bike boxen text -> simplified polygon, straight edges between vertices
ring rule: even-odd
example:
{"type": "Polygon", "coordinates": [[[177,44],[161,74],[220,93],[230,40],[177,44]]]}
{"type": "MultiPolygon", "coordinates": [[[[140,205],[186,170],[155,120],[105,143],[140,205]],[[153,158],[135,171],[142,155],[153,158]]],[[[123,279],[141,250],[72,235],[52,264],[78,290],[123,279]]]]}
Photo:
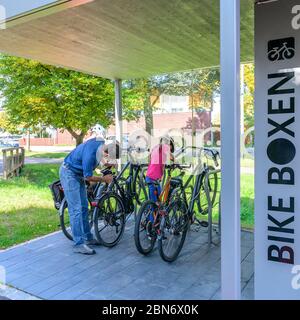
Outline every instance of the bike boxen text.
{"type": "MultiPolygon", "coordinates": [[[[267,75],[271,86],[268,90],[268,99],[267,103],[268,117],[268,123],[271,127],[268,133],[269,143],[267,147],[267,151],[268,157],[274,166],[270,168],[267,174],[268,184],[289,186],[295,188],[295,174],[294,169],[288,165],[294,160],[296,153],[296,149],[294,144],[295,134],[291,126],[295,121],[295,90],[292,84],[295,76],[294,72],[285,72],[283,73],[274,73],[267,75]],[[278,122],[277,118],[280,114],[286,116],[286,121],[282,122],[278,122]]],[[[266,200],[267,202],[269,226],[268,227],[268,239],[270,242],[268,249],[268,260],[283,263],[294,264],[294,251],[293,247],[294,241],[294,227],[295,197],[279,198],[270,194],[266,200]]]]}

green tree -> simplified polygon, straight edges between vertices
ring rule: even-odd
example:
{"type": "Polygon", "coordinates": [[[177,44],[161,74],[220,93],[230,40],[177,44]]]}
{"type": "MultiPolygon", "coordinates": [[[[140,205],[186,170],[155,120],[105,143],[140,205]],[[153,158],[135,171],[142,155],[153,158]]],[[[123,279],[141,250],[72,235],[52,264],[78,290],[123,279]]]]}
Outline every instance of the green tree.
{"type": "Polygon", "coordinates": [[[244,68],[244,72],[245,92],[246,90],[244,97],[244,113],[245,125],[245,129],[247,129],[253,126],[254,126],[254,95],[255,85],[254,68],[254,64],[246,64],[244,68]]]}
{"type": "Polygon", "coordinates": [[[157,102],[162,94],[170,94],[170,92],[174,92],[174,90],[177,84],[178,80],[174,74],[168,75],[153,76],[148,78],[144,78],[125,81],[124,86],[123,97],[124,105],[128,107],[126,109],[139,115],[143,112],[145,119],[145,128],[150,135],[153,128],[153,110],[155,110],[157,102]]]}
{"type": "Polygon", "coordinates": [[[143,112],[145,117],[145,127],[147,132],[150,133],[153,128],[153,113],[159,100],[160,96],[164,94],[169,95],[186,95],[190,96],[192,102],[191,105],[192,111],[201,107],[208,109],[211,109],[213,105],[213,95],[219,90],[220,82],[219,69],[206,69],[204,70],[195,70],[188,72],[183,72],[150,77],[146,79],[137,79],[124,82],[124,88],[125,88],[123,96],[124,101],[124,105],[127,105],[127,109],[136,112],[143,112]],[[197,99],[193,99],[196,94],[197,99]]]}
{"type": "Polygon", "coordinates": [[[0,57],[0,91],[4,99],[4,107],[10,124],[15,126],[22,125],[27,129],[40,125],[49,126],[66,130],[76,139],[76,145],[82,143],[84,137],[90,128],[98,123],[107,128],[113,121],[114,105],[114,96],[113,83],[109,80],[102,78],[39,63],[39,62],[4,55],[0,57]]]}
{"type": "Polygon", "coordinates": [[[22,131],[21,130],[20,128],[9,121],[9,117],[7,115],[3,110],[1,113],[0,111],[0,132],[7,132],[13,134],[18,134],[22,131]]]}

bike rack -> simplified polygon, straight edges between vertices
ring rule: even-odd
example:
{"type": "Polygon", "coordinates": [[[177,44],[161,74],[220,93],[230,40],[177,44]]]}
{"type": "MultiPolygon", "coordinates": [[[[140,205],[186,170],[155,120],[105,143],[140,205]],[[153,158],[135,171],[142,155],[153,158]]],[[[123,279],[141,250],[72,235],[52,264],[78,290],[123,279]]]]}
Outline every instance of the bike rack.
{"type": "Polygon", "coordinates": [[[209,185],[208,180],[209,182],[209,176],[212,174],[216,174],[218,175],[218,180],[222,179],[219,179],[219,175],[221,172],[220,168],[219,170],[214,170],[210,171],[205,175],[204,184],[204,188],[206,196],[208,203],[208,244],[209,246],[214,245],[216,246],[220,244],[221,228],[221,191],[217,190],[217,193],[219,193],[219,199],[218,203],[219,211],[218,224],[216,233],[218,234],[219,240],[218,242],[214,242],[213,239],[213,220],[212,216],[213,212],[213,206],[212,206],[210,194],[209,189],[209,185]]]}

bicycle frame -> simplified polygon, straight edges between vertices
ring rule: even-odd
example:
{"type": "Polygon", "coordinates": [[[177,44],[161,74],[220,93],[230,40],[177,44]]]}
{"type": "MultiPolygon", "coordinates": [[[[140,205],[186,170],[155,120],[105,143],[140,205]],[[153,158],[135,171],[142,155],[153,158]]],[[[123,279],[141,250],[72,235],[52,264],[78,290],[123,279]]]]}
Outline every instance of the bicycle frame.
{"type": "Polygon", "coordinates": [[[174,190],[175,194],[175,196],[182,196],[186,206],[188,208],[187,212],[190,218],[193,214],[193,210],[197,199],[200,193],[200,190],[206,173],[207,173],[208,169],[205,164],[203,167],[202,164],[198,164],[195,168],[190,176],[185,183],[186,184],[183,184],[178,188],[174,190]],[[189,202],[188,202],[185,190],[186,190],[189,185],[191,181],[196,175],[196,180],[194,186],[191,198],[189,202]]]}
{"type": "Polygon", "coordinates": [[[121,198],[123,202],[126,215],[130,215],[134,212],[134,208],[133,199],[135,197],[135,193],[132,190],[132,182],[135,181],[136,176],[138,172],[139,165],[133,164],[131,162],[127,162],[125,166],[122,169],[117,176],[113,177],[113,179],[112,183],[108,186],[107,191],[108,192],[112,192],[114,187],[115,187],[117,192],[121,198]],[[125,188],[119,183],[124,174],[129,167],[129,175],[125,180],[125,188]]]}

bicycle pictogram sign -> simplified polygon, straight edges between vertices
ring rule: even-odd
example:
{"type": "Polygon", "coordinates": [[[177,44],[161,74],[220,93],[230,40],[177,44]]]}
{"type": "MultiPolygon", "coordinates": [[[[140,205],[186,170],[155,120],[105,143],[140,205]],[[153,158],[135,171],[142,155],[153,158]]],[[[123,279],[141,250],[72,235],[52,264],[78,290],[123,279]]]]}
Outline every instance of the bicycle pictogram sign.
{"type": "Polygon", "coordinates": [[[289,37],[291,38],[286,38],[268,41],[268,59],[271,61],[278,61],[282,60],[291,59],[295,56],[295,38],[293,37],[289,37]]]}

